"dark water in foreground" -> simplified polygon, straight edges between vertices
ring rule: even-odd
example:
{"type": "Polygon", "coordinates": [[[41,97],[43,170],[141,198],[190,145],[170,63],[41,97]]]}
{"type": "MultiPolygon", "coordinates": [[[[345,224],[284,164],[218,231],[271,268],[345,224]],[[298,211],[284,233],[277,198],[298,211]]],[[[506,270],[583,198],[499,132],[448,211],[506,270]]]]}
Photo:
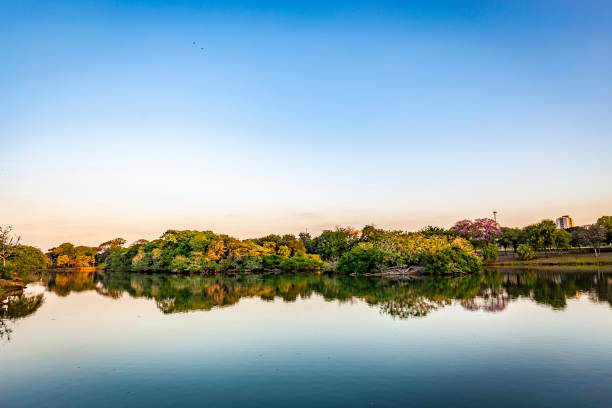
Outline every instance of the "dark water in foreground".
{"type": "Polygon", "coordinates": [[[223,277],[121,274],[42,274],[40,282],[29,285],[23,296],[13,298],[0,312],[0,407],[35,406],[47,407],[96,406],[387,406],[612,407],[612,273],[592,271],[569,272],[508,270],[461,278],[424,279],[413,282],[393,282],[376,279],[314,275],[291,275],[223,277]]]}

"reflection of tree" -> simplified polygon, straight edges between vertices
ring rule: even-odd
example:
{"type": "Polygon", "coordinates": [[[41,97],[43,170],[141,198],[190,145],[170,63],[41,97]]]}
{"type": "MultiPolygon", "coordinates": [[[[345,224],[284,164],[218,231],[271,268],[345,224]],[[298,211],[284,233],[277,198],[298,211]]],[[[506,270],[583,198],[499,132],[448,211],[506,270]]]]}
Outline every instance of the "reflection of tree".
{"type": "Polygon", "coordinates": [[[318,294],[328,301],[348,302],[358,299],[378,308],[381,313],[402,318],[419,317],[458,301],[466,310],[496,312],[504,310],[510,302],[518,298],[525,298],[556,308],[564,308],[568,298],[575,298],[577,293],[585,292],[594,301],[612,301],[612,274],[572,273],[545,271],[515,271],[494,271],[459,277],[429,277],[407,281],[392,281],[374,277],[360,277],[318,274],[238,275],[234,276],[222,275],[205,276],[199,275],[141,274],[134,273],[74,274],[63,273],[61,277],[47,276],[45,281],[55,293],[64,296],[73,291],[93,289],[101,295],[116,299],[126,293],[134,297],[142,297],[154,300],[162,313],[177,313],[233,306],[244,298],[255,297],[266,301],[281,299],[288,302],[318,294]]]}
{"type": "Polygon", "coordinates": [[[506,308],[509,300],[509,296],[503,284],[503,278],[499,272],[486,271],[481,275],[483,279],[479,282],[479,286],[475,295],[461,299],[461,304],[464,309],[471,311],[500,312],[506,308]]]}
{"type": "Polygon", "coordinates": [[[475,311],[498,312],[503,311],[507,306],[509,298],[508,294],[502,289],[497,291],[490,288],[486,288],[481,291],[477,297],[470,299],[466,299],[461,302],[461,304],[466,310],[475,311]]]}
{"type": "Polygon", "coordinates": [[[478,292],[482,276],[478,275],[456,278],[434,278],[405,282],[397,282],[375,278],[319,275],[277,275],[259,276],[251,275],[232,277],[219,275],[211,277],[131,274],[105,274],[100,277],[105,290],[122,290],[136,297],[145,297],[154,299],[159,309],[165,313],[173,313],[197,310],[210,310],[216,307],[232,306],[245,297],[257,297],[264,300],[282,299],[287,302],[292,302],[299,298],[308,298],[314,293],[319,294],[329,301],[333,300],[343,302],[350,301],[357,298],[380,308],[381,312],[402,318],[424,316],[431,311],[451,303],[453,299],[473,298],[478,292]]]}
{"type": "Polygon", "coordinates": [[[24,318],[32,314],[41,307],[44,301],[43,294],[33,296],[29,296],[21,294],[23,295],[9,297],[4,305],[0,307],[0,339],[7,338],[9,341],[12,331],[9,322],[23,318],[24,318]]]}
{"type": "Polygon", "coordinates": [[[596,302],[607,302],[612,306],[612,274],[603,274],[599,271],[593,278],[594,286],[598,289],[593,291],[589,292],[590,299],[596,302]]]}
{"type": "Polygon", "coordinates": [[[420,317],[425,316],[430,312],[450,303],[450,301],[432,300],[413,292],[409,292],[402,296],[383,301],[379,304],[381,313],[390,315],[402,319],[412,317],[420,317]]]}
{"type": "Polygon", "coordinates": [[[21,295],[21,296],[10,298],[5,307],[1,313],[2,316],[9,319],[18,319],[26,317],[36,311],[44,302],[43,294],[33,296],[21,295]]]}
{"type": "Polygon", "coordinates": [[[606,301],[612,305],[609,295],[612,288],[612,274],[591,273],[586,271],[574,272],[560,272],[556,270],[526,270],[502,271],[503,284],[509,295],[510,299],[514,299],[522,297],[531,299],[538,303],[548,305],[556,309],[562,309],[566,307],[568,299],[576,298],[578,293],[588,292],[590,299],[596,302],[602,302],[606,301]],[[603,277],[598,280],[598,276],[603,277]]]}
{"type": "Polygon", "coordinates": [[[102,282],[97,282],[95,285],[95,291],[100,295],[105,297],[109,297],[113,299],[118,299],[122,297],[123,293],[123,291],[114,289],[109,289],[103,286],[102,282]]]}
{"type": "Polygon", "coordinates": [[[12,332],[12,330],[9,326],[7,321],[5,319],[1,318],[0,319],[0,340],[4,339],[5,338],[8,340],[10,340],[12,332]]]}
{"type": "Polygon", "coordinates": [[[44,283],[45,283],[49,290],[60,296],[66,296],[72,292],[79,292],[94,289],[95,287],[95,272],[56,272],[58,273],[49,272],[43,274],[41,277],[44,283]]]}

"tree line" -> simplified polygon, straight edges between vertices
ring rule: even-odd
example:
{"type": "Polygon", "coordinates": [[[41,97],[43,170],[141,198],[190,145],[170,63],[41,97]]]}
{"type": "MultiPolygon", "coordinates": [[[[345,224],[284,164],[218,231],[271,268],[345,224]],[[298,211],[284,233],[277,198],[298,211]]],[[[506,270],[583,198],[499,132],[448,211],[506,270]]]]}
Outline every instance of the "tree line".
{"type": "Polygon", "coordinates": [[[521,228],[501,227],[496,221],[486,218],[458,221],[450,230],[431,225],[417,232],[381,229],[369,224],[358,230],[350,227],[337,227],[332,230],[326,230],[314,237],[307,233],[279,235],[271,234],[263,237],[241,240],[225,234],[217,234],[211,231],[181,230],[169,230],[153,241],[140,239],[127,246],[124,238],[115,238],[104,242],[97,246],[77,246],[68,242],[49,249],[46,254],[37,248],[21,244],[11,227],[0,227],[0,256],[2,277],[28,270],[55,267],[101,266],[107,270],[126,271],[221,272],[228,271],[256,271],[274,270],[297,271],[327,270],[342,273],[370,273],[393,267],[421,266],[431,273],[468,273],[480,270],[482,261],[497,260],[498,248],[511,249],[525,259],[533,258],[535,251],[589,246],[598,255],[602,244],[612,244],[612,216],[601,216],[595,224],[562,230],[557,228],[552,220],[546,220],[521,228]]]}
{"type": "Polygon", "coordinates": [[[533,258],[536,251],[548,251],[554,249],[560,250],[564,249],[586,247],[593,249],[595,256],[598,256],[602,245],[612,245],[612,216],[601,216],[594,224],[563,229],[557,229],[555,223],[551,220],[544,220],[538,223],[527,226],[521,229],[503,227],[497,242],[504,250],[511,249],[525,259],[533,258]]]}

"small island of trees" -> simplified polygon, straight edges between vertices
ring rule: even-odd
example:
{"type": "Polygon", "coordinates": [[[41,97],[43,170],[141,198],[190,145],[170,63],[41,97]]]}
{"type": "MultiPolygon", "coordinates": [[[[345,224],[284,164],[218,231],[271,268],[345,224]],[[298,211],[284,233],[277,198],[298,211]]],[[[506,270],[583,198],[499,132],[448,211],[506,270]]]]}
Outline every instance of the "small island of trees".
{"type": "Polygon", "coordinates": [[[275,271],[326,271],[341,274],[376,274],[391,271],[395,273],[468,274],[480,271],[483,262],[497,261],[501,246],[505,254],[509,250],[523,260],[528,260],[540,251],[558,250],[574,247],[588,247],[599,257],[602,245],[612,244],[612,216],[602,216],[595,224],[563,230],[556,228],[553,220],[544,220],[521,229],[502,227],[493,219],[460,220],[450,229],[430,226],[416,232],[380,229],[370,224],[359,230],[348,227],[326,230],[314,237],[307,233],[279,235],[273,234],[258,238],[240,239],[206,230],[169,230],[153,241],[141,239],[126,246],[126,239],[114,238],[94,247],[63,243],[48,250],[46,254],[36,247],[23,245],[10,226],[0,228],[0,279],[10,279],[26,271],[48,268],[75,268],[96,266],[107,271],[201,273],[256,272],[275,271]]]}

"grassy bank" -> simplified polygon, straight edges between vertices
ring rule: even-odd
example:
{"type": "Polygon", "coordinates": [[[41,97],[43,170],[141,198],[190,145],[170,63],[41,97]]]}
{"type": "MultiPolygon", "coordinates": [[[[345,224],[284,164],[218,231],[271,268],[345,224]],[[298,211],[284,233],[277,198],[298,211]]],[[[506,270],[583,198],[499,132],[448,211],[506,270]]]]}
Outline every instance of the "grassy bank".
{"type": "Polygon", "coordinates": [[[24,286],[24,281],[20,279],[0,279],[0,299],[2,299],[14,292],[22,290],[24,286]]]}
{"type": "Polygon", "coordinates": [[[521,260],[517,259],[507,260],[502,259],[496,262],[489,263],[486,265],[497,266],[548,266],[559,265],[564,266],[599,265],[612,265],[612,252],[604,252],[598,258],[592,253],[572,254],[574,253],[564,254],[554,254],[554,255],[538,257],[530,260],[521,260]]]}

